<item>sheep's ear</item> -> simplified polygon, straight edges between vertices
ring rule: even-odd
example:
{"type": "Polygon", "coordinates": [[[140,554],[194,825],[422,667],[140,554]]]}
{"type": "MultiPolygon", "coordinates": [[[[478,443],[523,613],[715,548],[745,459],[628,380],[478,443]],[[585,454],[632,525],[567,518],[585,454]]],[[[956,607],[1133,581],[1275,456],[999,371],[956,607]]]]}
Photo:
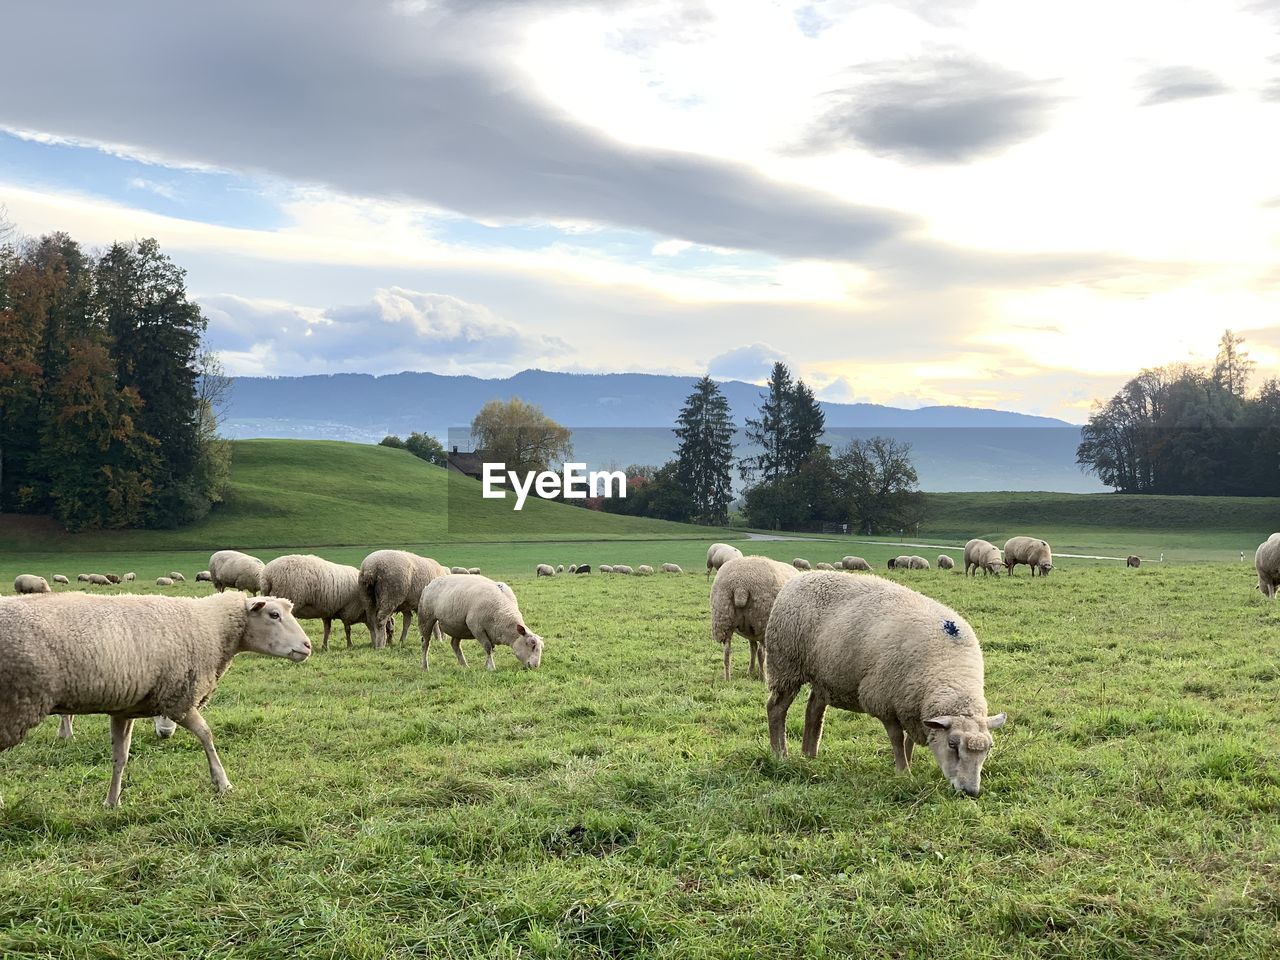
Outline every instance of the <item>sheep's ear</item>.
{"type": "Polygon", "coordinates": [[[993,729],[997,729],[1001,727],[1006,723],[1007,717],[1006,713],[1002,712],[998,714],[987,718],[987,725],[989,730],[993,729]]]}
{"type": "Polygon", "coordinates": [[[266,600],[259,599],[252,603],[250,609],[255,612],[260,610],[264,608],[266,604],[266,600]]]}
{"type": "Polygon", "coordinates": [[[517,624],[517,630],[518,634],[522,636],[526,635],[527,631],[525,625],[521,624],[517,624]]]}
{"type": "Polygon", "coordinates": [[[941,716],[924,720],[925,726],[933,729],[942,730],[949,729],[953,722],[953,717],[949,716],[941,716]]]}

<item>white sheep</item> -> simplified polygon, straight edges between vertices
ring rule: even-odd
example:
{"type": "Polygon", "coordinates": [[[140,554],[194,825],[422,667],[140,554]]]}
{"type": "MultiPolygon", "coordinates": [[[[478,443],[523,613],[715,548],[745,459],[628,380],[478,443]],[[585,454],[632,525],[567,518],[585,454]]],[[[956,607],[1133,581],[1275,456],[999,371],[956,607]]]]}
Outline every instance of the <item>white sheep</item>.
{"type": "Polygon", "coordinates": [[[1048,576],[1053,568],[1051,548],[1045,541],[1023,536],[1008,539],[1004,547],[1004,564],[1010,577],[1018,563],[1029,565],[1033,577],[1038,573],[1042,576],[1048,576]]]}
{"type": "Polygon", "coordinates": [[[662,564],[661,570],[663,573],[674,574],[683,574],[682,568],[677,564],[668,562],[662,564]]]}
{"type": "Polygon", "coordinates": [[[556,574],[560,574],[565,572],[565,564],[559,564],[556,568],[556,574]]]}
{"type": "Polygon", "coordinates": [[[882,721],[893,749],[896,770],[908,771],[913,744],[928,744],[952,787],[972,797],[981,791],[981,768],[993,744],[989,731],[1004,725],[1005,714],[987,715],[982,651],[971,627],[955,611],[896,582],[874,577],[854,578],[819,573],[787,582],[774,603],[766,633],[768,698],[767,715],[772,748],[780,757],[787,754],[785,721],[789,707],[804,683],[812,687],[804,723],[803,752],[808,758],[817,755],[827,706],[868,714],[882,721]]]}
{"type": "Polygon", "coordinates": [[[1255,553],[1255,567],[1258,577],[1258,588],[1267,599],[1275,599],[1280,581],[1280,533],[1274,533],[1259,546],[1255,553]]]}
{"type": "Polygon", "coordinates": [[[792,560],[792,564],[797,570],[804,571],[812,571],[812,566],[808,560],[803,558],[795,558],[792,560]]]}
{"type": "Polygon", "coordinates": [[[731,657],[732,637],[735,632],[748,639],[750,649],[749,674],[756,677],[758,666],[762,674],[766,655],[765,638],[770,613],[775,599],[782,586],[801,573],[792,566],[766,557],[754,556],[731,559],[720,568],[710,594],[711,628],[712,639],[722,644],[724,657],[723,677],[727,680],[731,678],[731,657]]]}
{"type": "Polygon", "coordinates": [[[449,569],[451,574],[468,574],[468,568],[459,566],[453,566],[449,569]]]}
{"type": "Polygon", "coordinates": [[[176,582],[185,582],[185,576],[180,572],[176,571],[172,571],[169,573],[169,577],[176,582]]]}
{"type": "Polygon", "coordinates": [[[124,575],[123,580],[126,582],[134,582],[136,579],[136,572],[129,572],[124,575]]]}
{"type": "Polygon", "coordinates": [[[651,565],[643,564],[637,567],[636,570],[637,575],[646,576],[654,574],[654,569],[651,565]]]}
{"type": "Polygon", "coordinates": [[[69,579],[64,575],[54,575],[53,579],[54,583],[65,585],[69,585],[69,579]]]}
{"type": "Polygon", "coordinates": [[[930,570],[931,567],[927,559],[913,554],[909,559],[909,568],[917,570],[930,570]]]}
{"type": "Polygon", "coordinates": [[[208,582],[212,583],[212,575],[210,570],[204,570],[197,572],[195,582],[208,582]]]}
{"type": "Polygon", "coordinates": [[[944,554],[940,554],[937,559],[937,565],[940,570],[950,570],[954,568],[954,560],[948,555],[944,554]]]}
{"type": "Polygon", "coordinates": [[[0,751],[20,743],[28,731],[51,713],[111,715],[113,769],[106,807],[117,807],[135,718],[160,715],[171,717],[197,737],[204,747],[214,788],[223,793],[231,787],[215,750],[210,730],[201,713],[235,654],[253,652],[302,662],[311,654],[311,644],[291,614],[289,602],[275,598],[250,599],[238,593],[196,599],[129,594],[101,596],[69,591],[46,598],[16,598],[0,601],[0,751]]]}
{"type": "Polygon", "coordinates": [[[91,575],[86,573],[82,573],[77,576],[77,582],[89,582],[91,575]]]}
{"type": "Polygon", "coordinates": [[[19,574],[14,581],[14,594],[39,594],[52,592],[51,588],[46,580],[42,577],[29,574],[19,574]]]}
{"type": "Polygon", "coordinates": [[[599,564],[599,572],[603,574],[606,573],[613,573],[613,567],[608,564],[599,564]]]}
{"type": "MultiPolygon", "coordinates": [[[[327,650],[332,623],[336,619],[343,623],[348,648],[351,644],[351,624],[367,622],[365,603],[359,580],[360,571],[353,566],[336,564],[313,555],[292,554],[276,558],[265,565],[260,576],[260,584],[264,596],[282,597],[291,601],[295,619],[321,619],[323,624],[322,648],[327,650]]],[[[384,637],[380,640],[374,635],[373,644],[378,647],[392,631],[393,624],[388,620],[383,626],[384,637]]]]}
{"type": "Polygon", "coordinates": [[[864,571],[868,572],[872,569],[869,563],[864,558],[856,556],[847,556],[842,558],[841,565],[845,570],[854,571],[864,571]]]}
{"type": "Polygon", "coordinates": [[[556,570],[552,565],[543,563],[537,565],[535,569],[535,577],[551,577],[556,575],[556,570]]]}
{"type": "Polygon", "coordinates": [[[477,576],[481,575],[481,567],[472,567],[467,570],[467,574],[477,576]]]}
{"type": "Polygon", "coordinates": [[[359,570],[359,586],[365,610],[365,619],[375,637],[374,647],[383,647],[383,640],[377,637],[373,625],[384,621],[396,612],[402,613],[401,644],[405,641],[422,591],[428,583],[437,578],[449,575],[443,565],[433,559],[398,550],[380,550],[367,555],[359,570]]]}
{"type": "Polygon", "coordinates": [[[908,555],[901,555],[890,560],[889,565],[889,569],[910,569],[912,557],[908,555]]]}
{"type": "Polygon", "coordinates": [[[157,586],[173,586],[174,582],[171,578],[163,576],[157,578],[155,582],[157,586]]]}
{"type": "Polygon", "coordinates": [[[494,670],[493,650],[496,645],[508,645],[526,669],[539,666],[543,650],[543,639],[527,628],[514,595],[508,586],[483,577],[469,578],[442,577],[434,580],[423,590],[418,606],[419,628],[422,639],[422,668],[427,671],[429,664],[429,648],[433,634],[441,631],[448,636],[458,662],[465,667],[467,663],[461,649],[461,639],[477,639],[486,653],[486,670],[494,670]]]}
{"type": "Polygon", "coordinates": [[[713,543],[708,549],[706,566],[708,578],[713,571],[717,571],[724,563],[743,555],[739,549],[730,545],[722,543],[713,543]]]}
{"type": "Polygon", "coordinates": [[[578,570],[578,564],[571,564],[568,568],[568,572],[571,574],[576,574],[578,570]]]}
{"type": "Polygon", "coordinates": [[[965,572],[966,576],[971,575],[975,577],[979,569],[983,570],[985,576],[998,573],[1003,561],[999,549],[993,544],[983,539],[976,538],[970,540],[965,544],[964,553],[965,572]]]}
{"type": "Polygon", "coordinates": [[[88,578],[88,582],[93,585],[104,586],[110,586],[111,582],[107,576],[100,574],[90,574],[88,578]]]}
{"type": "Polygon", "coordinates": [[[212,578],[213,585],[221,592],[228,588],[238,589],[253,595],[261,590],[261,574],[265,564],[259,558],[234,550],[220,550],[210,555],[208,568],[212,578]]]}
{"type": "Polygon", "coordinates": [[[630,565],[612,565],[612,572],[616,574],[627,575],[632,575],[634,571],[630,565]]]}
{"type": "Polygon", "coordinates": [[[820,571],[835,571],[835,566],[828,562],[821,561],[816,564],[814,568],[820,571]]]}

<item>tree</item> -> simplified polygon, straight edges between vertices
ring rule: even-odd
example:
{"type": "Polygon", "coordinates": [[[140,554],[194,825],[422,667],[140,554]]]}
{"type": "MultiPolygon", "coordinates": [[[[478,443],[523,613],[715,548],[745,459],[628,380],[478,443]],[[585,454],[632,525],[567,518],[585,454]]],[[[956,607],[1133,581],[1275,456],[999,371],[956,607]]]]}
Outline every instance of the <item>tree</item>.
{"type": "Polygon", "coordinates": [[[745,493],[743,511],[749,525],[766,529],[815,530],[827,522],[840,522],[847,514],[846,502],[842,496],[840,480],[828,448],[821,444],[796,473],[771,483],[757,483],[745,493]]]}
{"type": "Polygon", "coordinates": [[[1241,347],[1244,342],[1244,337],[1226,329],[1221,337],[1212,372],[1213,382],[1234,396],[1242,399],[1245,395],[1249,379],[1255,364],[1241,347]]]}
{"type": "Polygon", "coordinates": [[[761,400],[758,419],[746,419],[746,436],[749,443],[760,448],[760,453],[741,460],[740,471],[743,479],[749,481],[758,477],[765,483],[774,483],[781,474],[788,438],[788,416],[791,404],[792,382],[789,369],[782,362],[775,362],[767,384],[767,392],[761,400]]]}
{"type": "Polygon", "coordinates": [[[483,449],[490,461],[506,463],[506,470],[523,473],[545,471],[554,462],[561,462],[572,454],[571,432],[546,416],[540,408],[514,397],[506,402],[493,400],[486,403],[472,421],[471,434],[478,449],[483,449]]]}
{"type": "Polygon", "coordinates": [[[918,476],[910,457],[911,445],[887,437],[875,436],[868,439],[854,439],[840,452],[835,461],[835,469],[846,497],[848,515],[861,530],[868,534],[917,522],[923,518],[919,511],[922,500],[917,492],[918,476]]]}
{"type": "Polygon", "coordinates": [[[676,473],[680,486],[690,498],[688,512],[696,523],[721,524],[726,523],[728,505],[732,497],[731,465],[733,457],[733,425],[727,400],[715,382],[707,375],[698,381],[677,418],[677,426],[674,431],[679,440],[676,473]]]}
{"type": "Polygon", "coordinates": [[[444,447],[435,437],[419,432],[412,432],[403,444],[404,449],[420,459],[438,466],[447,466],[447,457],[444,447]]]}
{"type": "Polygon", "coordinates": [[[379,445],[399,449],[403,449],[405,445],[403,440],[397,435],[387,435],[380,441],[379,445]]]}
{"type": "Polygon", "coordinates": [[[808,460],[815,455],[825,428],[825,415],[811,389],[801,380],[796,380],[786,399],[785,431],[779,453],[782,473],[794,474],[808,460]]]}

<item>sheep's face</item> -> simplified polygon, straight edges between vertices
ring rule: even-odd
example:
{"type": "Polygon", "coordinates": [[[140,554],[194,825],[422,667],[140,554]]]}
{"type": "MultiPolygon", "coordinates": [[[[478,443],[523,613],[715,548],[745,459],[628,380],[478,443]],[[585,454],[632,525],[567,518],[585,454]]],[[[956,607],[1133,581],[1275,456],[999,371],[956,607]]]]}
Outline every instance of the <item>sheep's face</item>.
{"type": "Polygon", "coordinates": [[[929,729],[928,743],[945,776],[956,790],[971,797],[977,797],[981,790],[981,772],[983,764],[994,744],[989,731],[999,728],[1005,723],[1006,715],[1002,713],[991,717],[941,716],[926,720],[925,725],[929,729]]]}
{"type": "Polygon", "coordinates": [[[292,603],[285,598],[264,597],[252,600],[246,599],[248,610],[248,619],[242,646],[246,650],[266,655],[287,658],[297,663],[306,660],[311,654],[311,642],[292,614],[292,603]]]}
{"type": "Polygon", "coordinates": [[[1043,562],[1039,564],[1039,571],[1042,576],[1048,576],[1053,568],[1053,564],[1050,562],[1043,562]]]}
{"type": "Polygon", "coordinates": [[[511,646],[513,651],[517,658],[526,668],[531,669],[537,668],[540,664],[543,648],[543,639],[532,632],[522,623],[516,623],[516,637],[511,646]]]}

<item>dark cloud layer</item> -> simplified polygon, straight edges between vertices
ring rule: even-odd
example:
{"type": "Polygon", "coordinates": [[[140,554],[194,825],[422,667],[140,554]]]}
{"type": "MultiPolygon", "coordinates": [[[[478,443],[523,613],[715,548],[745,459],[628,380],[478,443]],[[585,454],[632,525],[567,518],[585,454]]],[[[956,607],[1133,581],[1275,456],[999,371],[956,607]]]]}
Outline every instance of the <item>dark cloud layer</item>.
{"type": "Polygon", "coordinates": [[[833,104],[804,139],[803,150],[826,150],[855,143],[875,152],[916,162],[937,163],[961,163],[999,151],[1038,134],[1047,125],[1054,98],[1039,84],[1007,70],[975,61],[952,59],[931,62],[912,62],[867,69],[867,78],[832,95],[833,104]]]}
{"type": "Polygon", "coordinates": [[[855,258],[910,225],[894,212],[858,206],[808,188],[769,180],[747,166],[686,153],[623,145],[575,123],[532,95],[523,80],[504,68],[506,38],[494,24],[511,23],[529,3],[498,4],[503,16],[478,15],[495,4],[415,5],[314,2],[183,4],[146,0],[106,5],[50,0],[39,4],[8,5],[0,15],[0,34],[29,41],[9,44],[0,60],[0,89],[21,90],[23,95],[0,99],[0,125],[137,148],[164,158],[272,174],[364,196],[407,198],[476,217],[583,220],[649,230],[706,244],[804,257],[855,258]],[[57,71],[47,70],[50,45],[58,49],[57,71]]]}
{"type": "Polygon", "coordinates": [[[1141,81],[1140,88],[1144,93],[1143,105],[1149,106],[1184,100],[1215,96],[1229,92],[1229,88],[1215,76],[1207,71],[1185,66],[1173,66],[1150,71],[1141,81]]]}

